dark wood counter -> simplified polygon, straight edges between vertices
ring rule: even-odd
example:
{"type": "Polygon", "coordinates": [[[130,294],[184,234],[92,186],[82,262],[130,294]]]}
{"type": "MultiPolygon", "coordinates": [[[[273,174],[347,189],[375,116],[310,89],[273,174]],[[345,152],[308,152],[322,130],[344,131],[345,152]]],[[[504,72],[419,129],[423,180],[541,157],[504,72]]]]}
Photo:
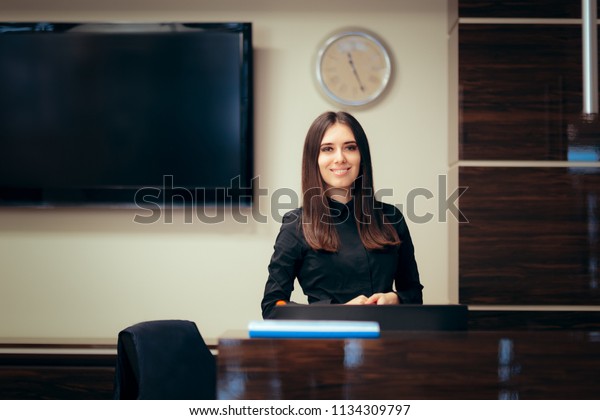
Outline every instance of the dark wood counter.
{"type": "Polygon", "coordinates": [[[218,399],[384,399],[404,400],[413,399],[600,399],[600,332],[588,331],[471,331],[467,332],[418,332],[384,333],[380,339],[248,339],[246,333],[229,334],[218,341],[218,399]]]}

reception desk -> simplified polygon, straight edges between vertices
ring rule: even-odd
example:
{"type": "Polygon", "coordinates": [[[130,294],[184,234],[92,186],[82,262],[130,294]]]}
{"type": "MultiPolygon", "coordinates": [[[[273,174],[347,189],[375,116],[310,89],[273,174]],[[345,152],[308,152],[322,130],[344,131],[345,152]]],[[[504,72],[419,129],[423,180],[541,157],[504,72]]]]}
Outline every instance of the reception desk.
{"type": "Polygon", "coordinates": [[[432,332],[385,332],[377,339],[248,339],[247,332],[229,333],[218,339],[218,399],[391,399],[395,400],[428,399],[600,399],[600,332],[580,331],[468,331],[432,332]]]}

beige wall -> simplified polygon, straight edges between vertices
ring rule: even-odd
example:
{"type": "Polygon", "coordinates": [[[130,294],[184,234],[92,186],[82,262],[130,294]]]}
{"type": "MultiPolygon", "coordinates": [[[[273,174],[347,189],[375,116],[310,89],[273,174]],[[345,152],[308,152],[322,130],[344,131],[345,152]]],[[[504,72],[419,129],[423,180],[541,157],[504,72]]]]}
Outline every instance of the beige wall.
{"type": "Polygon", "coordinates": [[[96,338],[115,337],[118,331],[130,324],[149,319],[181,318],[195,320],[206,337],[213,338],[229,329],[244,329],[249,320],[260,318],[260,302],[273,243],[279,227],[271,214],[269,198],[274,189],[287,187],[299,191],[301,145],[309,124],[318,113],[333,108],[316,90],[311,66],[318,44],[336,29],[356,25],[376,32],[392,49],[397,74],[387,95],[376,107],[353,112],[368,133],[372,148],[376,188],[393,188],[394,194],[385,201],[404,205],[410,189],[428,188],[436,199],[417,198],[416,214],[433,213],[434,219],[426,224],[409,221],[422,278],[426,303],[447,303],[456,300],[457,293],[449,278],[449,223],[438,222],[438,176],[449,174],[448,147],[448,33],[446,0],[330,1],[278,1],[122,0],[86,1],[3,0],[0,6],[2,21],[252,21],[254,32],[255,66],[255,172],[269,196],[261,198],[257,208],[269,217],[266,224],[253,222],[243,225],[226,215],[224,224],[183,223],[180,211],[174,223],[134,224],[135,210],[65,209],[0,209],[0,338],[96,338]]]}

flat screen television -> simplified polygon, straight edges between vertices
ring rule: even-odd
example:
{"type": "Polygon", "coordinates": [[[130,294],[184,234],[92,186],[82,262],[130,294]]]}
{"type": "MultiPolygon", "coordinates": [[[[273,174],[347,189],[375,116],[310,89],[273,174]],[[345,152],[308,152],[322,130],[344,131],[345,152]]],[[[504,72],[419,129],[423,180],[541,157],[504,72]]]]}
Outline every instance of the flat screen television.
{"type": "Polygon", "coordinates": [[[51,206],[92,205],[135,206],[139,199],[161,205],[202,204],[250,205],[252,200],[253,154],[253,112],[252,23],[220,23],[0,23],[0,205],[51,206]]]}

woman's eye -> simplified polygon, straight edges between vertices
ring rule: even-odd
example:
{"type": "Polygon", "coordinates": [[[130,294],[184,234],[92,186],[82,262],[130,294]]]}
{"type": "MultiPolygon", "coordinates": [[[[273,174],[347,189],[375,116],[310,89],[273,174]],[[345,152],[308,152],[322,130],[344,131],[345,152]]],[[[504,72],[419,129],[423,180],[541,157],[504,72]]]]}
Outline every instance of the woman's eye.
{"type": "Polygon", "coordinates": [[[329,152],[333,149],[330,147],[323,147],[322,149],[321,147],[321,152],[329,152]]]}
{"type": "Polygon", "coordinates": [[[349,145],[348,147],[347,145],[347,150],[352,151],[356,151],[357,149],[357,145],[349,145]]]}

